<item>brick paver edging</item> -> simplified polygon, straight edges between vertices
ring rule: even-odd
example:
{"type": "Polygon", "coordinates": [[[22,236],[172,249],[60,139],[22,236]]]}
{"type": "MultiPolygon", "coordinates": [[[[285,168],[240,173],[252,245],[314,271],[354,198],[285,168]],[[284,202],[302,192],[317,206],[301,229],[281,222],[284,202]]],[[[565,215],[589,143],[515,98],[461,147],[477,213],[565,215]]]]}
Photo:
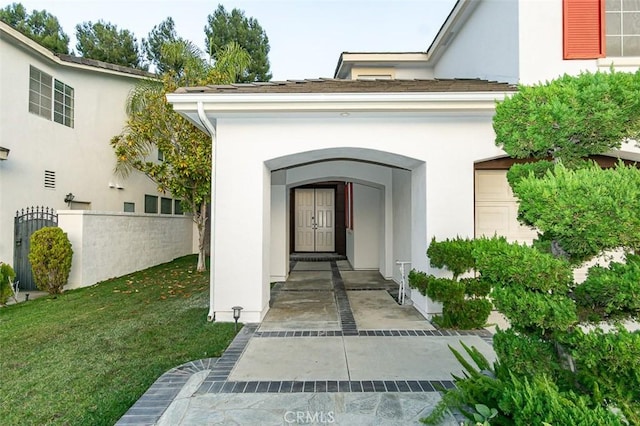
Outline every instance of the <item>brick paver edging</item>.
{"type": "Polygon", "coordinates": [[[186,363],[180,366],[173,368],[162,375],[124,415],[115,425],[152,425],[156,423],[175,398],[192,375],[198,372],[206,370],[211,370],[217,362],[219,358],[209,358],[186,363]]]}

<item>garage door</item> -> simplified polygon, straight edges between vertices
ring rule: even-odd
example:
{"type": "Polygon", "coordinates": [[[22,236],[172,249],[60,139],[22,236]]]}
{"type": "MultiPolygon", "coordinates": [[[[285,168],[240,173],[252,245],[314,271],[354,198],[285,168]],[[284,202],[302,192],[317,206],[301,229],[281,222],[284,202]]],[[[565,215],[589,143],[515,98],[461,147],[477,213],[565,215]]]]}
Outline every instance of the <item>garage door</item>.
{"type": "Polygon", "coordinates": [[[520,225],[517,219],[518,205],[517,197],[515,198],[506,178],[506,170],[475,170],[475,236],[491,236],[495,235],[504,236],[511,242],[519,241],[530,244],[537,234],[534,230],[520,225]]]}

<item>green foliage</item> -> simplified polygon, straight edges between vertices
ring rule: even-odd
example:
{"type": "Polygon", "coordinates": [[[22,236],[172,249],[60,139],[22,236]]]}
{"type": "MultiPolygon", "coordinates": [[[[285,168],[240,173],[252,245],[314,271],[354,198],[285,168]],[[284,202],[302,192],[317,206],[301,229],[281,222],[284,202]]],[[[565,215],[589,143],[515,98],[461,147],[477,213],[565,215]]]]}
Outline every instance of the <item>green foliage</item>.
{"type": "Polygon", "coordinates": [[[148,34],[147,39],[143,38],[141,43],[143,51],[149,63],[150,63],[156,67],[156,72],[162,74],[167,72],[172,69],[171,65],[166,63],[166,59],[163,58],[162,49],[165,44],[174,42],[179,39],[175,30],[175,23],[171,17],[168,17],[158,25],[154,26],[152,30],[148,34]]]}
{"type": "Polygon", "coordinates": [[[615,72],[582,73],[578,76],[565,75],[555,80],[534,86],[520,86],[518,92],[497,105],[493,125],[496,135],[496,143],[513,158],[547,158],[562,159],[567,165],[593,154],[601,154],[620,146],[625,138],[636,138],[640,133],[640,73],[615,72]]]}
{"type": "Polygon", "coordinates": [[[557,379],[563,375],[562,369],[555,350],[553,343],[535,336],[516,332],[512,329],[498,331],[493,337],[493,346],[497,356],[503,366],[508,366],[510,372],[518,377],[532,377],[536,374],[543,374],[551,378],[557,379]]]}
{"type": "Polygon", "coordinates": [[[496,408],[490,408],[483,404],[476,404],[474,407],[476,411],[473,415],[475,421],[475,425],[488,426],[490,425],[490,420],[497,416],[498,412],[496,408]]]}
{"type": "Polygon", "coordinates": [[[630,332],[620,325],[614,332],[606,332],[599,328],[587,332],[577,329],[563,340],[570,349],[576,364],[577,373],[576,377],[582,389],[587,389],[595,401],[601,402],[607,400],[613,401],[623,412],[629,421],[633,424],[640,424],[640,358],[640,332],[630,332]]]}
{"type": "Polygon", "coordinates": [[[0,20],[10,25],[26,36],[30,38],[46,48],[56,53],[67,54],[68,50],[69,38],[62,29],[57,18],[49,13],[45,10],[38,11],[34,9],[29,15],[21,3],[13,3],[0,10],[0,20]]]}
{"type": "Polygon", "coordinates": [[[463,300],[465,295],[465,283],[451,279],[445,278],[438,278],[431,276],[427,288],[427,296],[433,300],[445,303],[449,301],[458,300],[463,300]]]}
{"type": "Polygon", "coordinates": [[[64,285],[67,283],[71,267],[73,252],[71,245],[66,233],[57,227],[44,227],[32,234],[30,241],[30,251],[28,257],[32,267],[34,281],[40,290],[49,292],[49,294],[60,294],[64,285]]]}
{"type": "Polygon", "coordinates": [[[608,267],[595,266],[590,269],[586,280],[575,289],[575,298],[583,319],[594,321],[613,320],[617,319],[640,318],[640,256],[629,254],[626,257],[626,263],[611,262],[608,267]]]}
{"type": "Polygon", "coordinates": [[[479,277],[475,278],[469,278],[459,279],[464,284],[465,290],[464,290],[466,295],[472,297],[483,297],[488,296],[491,290],[491,284],[487,281],[479,277]]]}
{"type": "Polygon", "coordinates": [[[271,77],[268,55],[270,49],[268,37],[256,19],[245,17],[244,11],[234,8],[231,12],[227,12],[223,5],[219,4],[216,10],[207,17],[207,24],[204,29],[206,35],[205,44],[210,54],[216,61],[220,60],[219,55],[220,51],[231,42],[238,43],[249,55],[251,59],[250,65],[237,75],[237,82],[244,82],[269,81],[271,77]]]}
{"type": "Polygon", "coordinates": [[[0,309],[0,417],[2,425],[74,425],[113,426],[164,372],[190,361],[220,356],[235,336],[233,323],[207,321],[209,297],[209,274],[194,271],[196,256],[187,256],[158,266],[84,288],[69,290],[56,297],[44,297],[0,309]]]}
{"type": "Polygon", "coordinates": [[[479,421],[475,414],[491,415],[491,425],[527,425],[542,424],[573,425],[623,425],[622,419],[599,403],[595,403],[585,396],[579,395],[572,391],[562,391],[543,373],[535,373],[521,377],[512,372],[499,362],[494,363],[494,368],[490,367],[488,361],[474,348],[470,348],[463,344],[464,349],[476,365],[475,367],[464,358],[455,349],[450,348],[465,370],[463,377],[454,376],[456,387],[448,390],[440,389],[443,393],[441,400],[429,416],[420,420],[426,424],[438,424],[443,418],[447,408],[455,409],[472,421],[479,421]],[[485,406],[479,412],[477,406],[485,406]]]}
{"type": "Polygon", "coordinates": [[[542,178],[550,171],[552,172],[555,165],[552,161],[541,160],[539,161],[519,164],[517,163],[512,165],[507,172],[507,181],[512,188],[522,179],[532,175],[537,178],[542,178]]]}
{"type": "Polygon", "coordinates": [[[5,305],[10,296],[13,295],[13,289],[11,288],[11,284],[16,276],[15,272],[11,266],[0,261],[0,305],[5,305]]]}
{"type": "Polygon", "coordinates": [[[508,383],[505,387],[499,405],[502,414],[511,418],[515,425],[527,425],[540,424],[544,422],[560,425],[579,425],[583,426],[602,425],[623,425],[622,419],[612,412],[600,405],[593,406],[590,400],[573,392],[561,392],[552,380],[543,375],[537,375],[531,380],[526,377],[521,379],[512,374],[508,383]]]}
{"type": "Polygon", "coordinates": [[[146,70],[147,68],[142,59],[137,43],[137,41],[132,32],[128,30],[119,30],[116,25],[99,20],[97,23],[87,22],[76,25],[76,36],[77,40],[76,49],[83,57],[132,68],[146,70]]]}
{"type": "Polygon", "coordinates": [[[561,164],[556,165],[553,173],[548,173],[542,178],[529,177],[521,179],[513,189],[515,194],[520,200],[519,217],[542,232],[546,241],[556,241],[573,263],[579,263],[604,251],[621,247],[633,250],[640,249],[640,217],[637,213],[640,209],[640,169],[620,163],[615,168],[603,169],[594,164],[574,170],[570,170],[561,164]]]}
{"type": "Polygon", "coordinates": [[[472,255],[473,240],[468,239],[464,239],[458,236],[454,239],[447,239],[443,241],[437,241],[433,238],[427,250],[427,256],[429,257],[430,265],[441,269],[445,268],[452,272],[454,280],[458,278],[458,276],[475,268],[475,261],[472,255]]]}
{"type": "Polygon", "coordinates": [[[418,290],[423,296],[427,296],[427,290],[429,283],[434,277],[423,272],[412,269],[408,275],[408,283],[410,288],[414,288],[418,290]]]}
{"type": "Polygon", "coordinates": [[[492,309],[492,303],[487,299],[458,299],[450,301],[443,302],[443,309],[442,314],[433,318],[433,321],[441,327],[448,328],[468,330],[481,328],[486,325],[487,321],[492,309]]]}
{"type": "Polygon", "coordinates": [[[163,76],[162,81],[143,81],[130,94],[127,106],[128,119],[122,133],[112,138],[111,143],[117,157],[117,170],[125,176],[135,169],[145,174],[157,184],[160,192],[168,191],[181,200],[185,210],[192,212],[199,234],[198,272],[205,269],[204,255],[207,204],[211,196],[212,143],[210,137],[174,111],[166,99],[166,93],[171,93],[181,86],[231,83],[248,65],[248,54],[236,44],[230,44],[220,55],[215,67],[211,67],[202,59],[200,53],[192,44],[181,39],[163,45],[161,51],[163,61],[171,70],[163,76]],[[150,161],[150,157],[158,151],[164,154],[163,162],[150,161]]]}
{"type": "Polygon", "coordinates": [[[515,243],[507,243],[505,239],[497,238],[477,240],[473,252],[476,259],[476,269],[481,275],[483,280],[487,280],[493,284],[505,287],[525,289],[538,292],[566,295],[572,285],[572,271],[569,265],[564,260],[556,258],[549,254],[541,252],[528,246],[515,243]]]}
{"type": "Polygon", "coordinates": [[[535,334],[539,336],[546,335],[556,330],[566,331],[578,322],[575,301],[563,295],[535,292],[519,287],[508,288],[498,286],[493,289],[492,296],[496,308],[508,318],[512,327],[516,330],[535,334]]]}

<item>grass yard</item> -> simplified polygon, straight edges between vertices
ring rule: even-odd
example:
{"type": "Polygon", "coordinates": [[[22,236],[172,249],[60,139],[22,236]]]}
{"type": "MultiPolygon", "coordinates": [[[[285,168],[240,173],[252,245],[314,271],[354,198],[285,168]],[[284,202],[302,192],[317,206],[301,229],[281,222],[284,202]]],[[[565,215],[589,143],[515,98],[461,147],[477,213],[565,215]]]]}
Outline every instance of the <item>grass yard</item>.
{"type": "Polygon", "coordinates": [[[189,360],[220,356],[235,335],[233,323],[207,323],[209,273],[196,273],[196,256],[189,256],[139,272],[104,282],[91,287],[67,292],[56,298],[46,297],[0,309],[0,424],[5,425],[42,425],[46,424],[85,425],[113,425],[162,373],[189,360]]]}

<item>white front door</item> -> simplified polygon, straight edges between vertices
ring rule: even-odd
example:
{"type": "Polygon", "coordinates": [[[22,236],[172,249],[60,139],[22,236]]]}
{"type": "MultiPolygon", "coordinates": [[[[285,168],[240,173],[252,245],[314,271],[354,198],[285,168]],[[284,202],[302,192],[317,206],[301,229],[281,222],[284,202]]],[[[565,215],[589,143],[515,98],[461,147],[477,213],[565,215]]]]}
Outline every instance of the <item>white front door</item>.
{"type": "Polygon", "coordinates": [[[335,200],[334,189],[329,188],[305,189],[295,189],[295,251],[306,252],[331,252],[335,250],[335,200]]]}

